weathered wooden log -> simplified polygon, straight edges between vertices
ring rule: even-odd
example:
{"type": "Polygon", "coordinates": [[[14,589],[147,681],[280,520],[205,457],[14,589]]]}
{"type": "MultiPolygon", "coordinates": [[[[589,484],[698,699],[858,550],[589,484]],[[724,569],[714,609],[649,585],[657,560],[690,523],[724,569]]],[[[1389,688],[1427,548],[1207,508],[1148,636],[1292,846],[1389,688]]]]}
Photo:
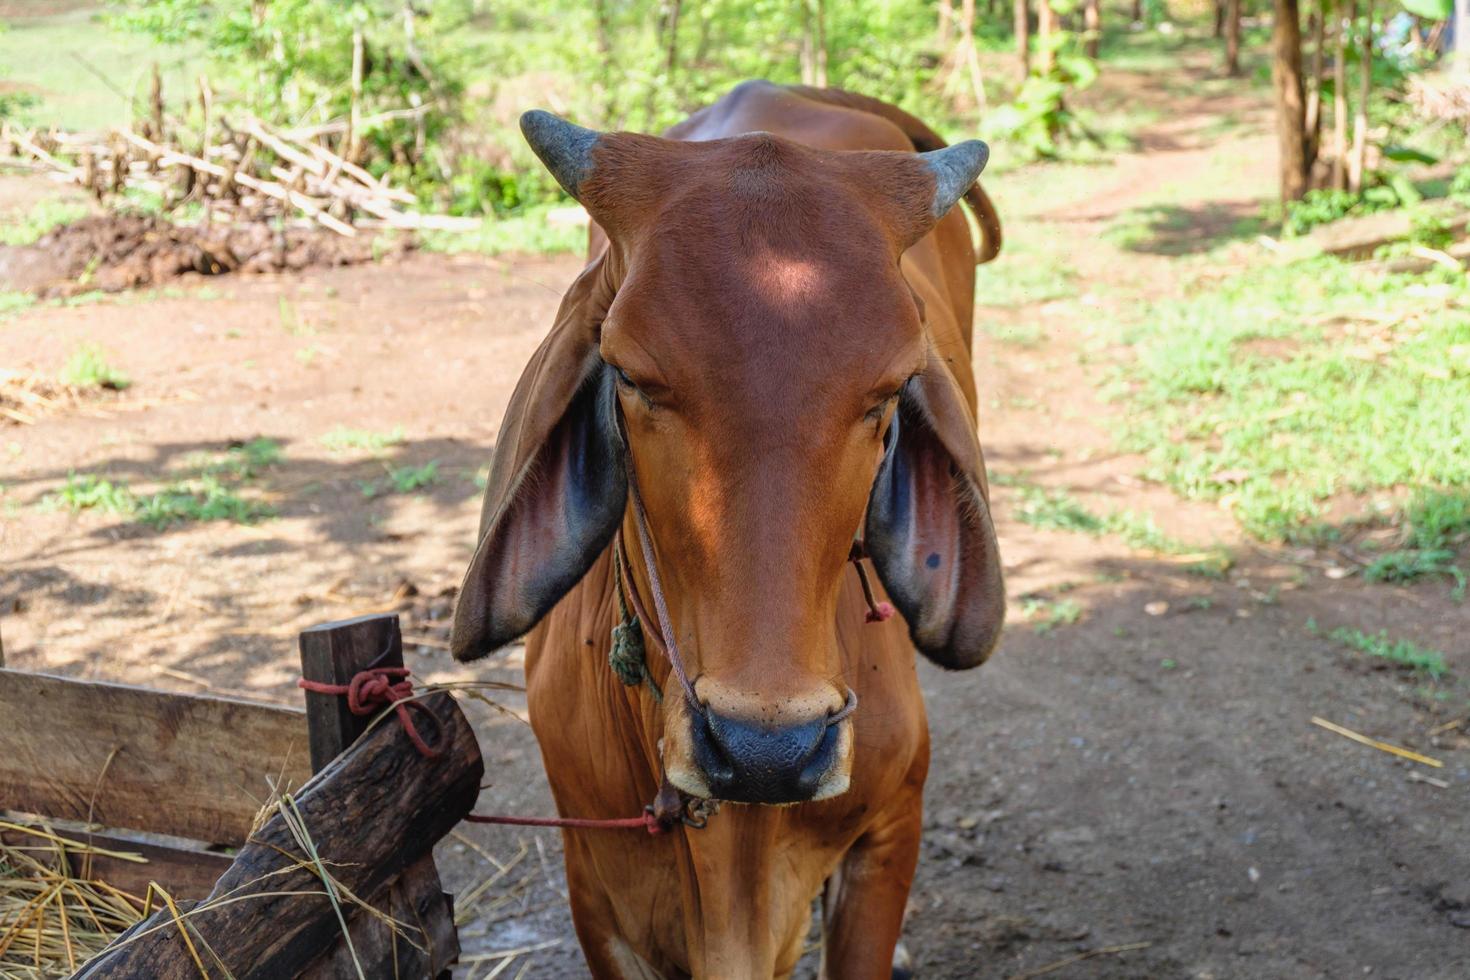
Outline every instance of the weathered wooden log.
{"type": "MultiPolygon", "coordinates": [[[[352,901],[346,895],[373,896],[420,858],[469,812],[478,794],[484,766],[473,731],[451,696],[435,693],[420,700],[438,725],[420,718],[420,730],[442,754],[436,761],[421,757],[394,717],[386,718],[312,779],[296,798],[295,806],[346,912],[352,901]]],[[[185,918],[194,953],[167,912],[154,916],[124,944],[115,944],[76,974],[81,978],[151,977],[166,980],[198,977],[194,954],[211,967],[222,963],[231,976],[261,979],[297,976],[335,943],[343,930],[313,862],[293,836],[284,813],[278,811],[251,837],[210,895],[185,918]]]]}

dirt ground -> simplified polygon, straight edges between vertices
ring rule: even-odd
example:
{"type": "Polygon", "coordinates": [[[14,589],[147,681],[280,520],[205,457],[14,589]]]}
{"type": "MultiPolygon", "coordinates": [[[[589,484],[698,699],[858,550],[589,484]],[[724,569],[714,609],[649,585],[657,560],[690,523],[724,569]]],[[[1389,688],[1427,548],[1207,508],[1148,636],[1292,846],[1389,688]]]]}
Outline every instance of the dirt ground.
{"type": "MultiPolygon", "coordinates": [[[[1306,626],[1380,628],[1446,652],[1455,673],[1470,671],[1470,615],[1439,583],[1407,589],[1361,584],[1327,552],[1263,550],[1241,539],[1224,510],[1185,502],[1135,476],[1141,461],[1114,451],[1113,431],[1127,407],[1100,400],[1101,367],[1079,324],[1047,302],[980,308],[977,326],[983,438],[991,471],[1068,489],[1089,506],[1146,511],[1171,535],[1230,547],[1236,564],[1219,580],[1189,575],[1179,560],[1132,550],[1117,538],[1040,531],[1014,520],[1015,489],[997,485],[995,503],[1014,622],[992,663],[960,676],[921,667],[934,736],[925,843],[905,936],[921,976],[935,978],[1037,976],[1065,978],[1462,978],[1470,974],[1470,751],[1464,699],[1435,701],[1408,674],[1377,668],[1306,626]],[[1314,715],[1444,760],[1431,771],[1313,727],[1314,715]],[[1023,621],[1028,599],[1063,597],[1080,605],[1080,620],[1046,629],[1023,621]],[[1021,346],[992,339],[1014,326],[1041,328],[1043,342],[1021,346]]],[[[488,460],[506,398],[580,263],[571,258],[498,260],[417,254],[387,264],[204,282],[92,305],[36,307],[0,324],[0,365],[54,373],[79,342],[96,342],[134,383],[121,396],[0,430],[0,626],[9,667],[294,702],[295,633],[305,626],[374,609],[403,608],[411,667],[429,679],[519,679],[518,650],[466,668],[450,662],[445,641],[452,593],[471,553],[478,512],[477,474],[488,460]],[[117,516],[36,506],[75,470],[144,486],[191,467],[190,455],[258,437],[278,440],[285,457],[246,488],[279,514],[253,526],[214,522],[150,529],[117,516]],[[414,493],[364,494],[392,468],[438,461],[438,481],[414,493]],[[321,439],[341,427],[403,436],[385,447],[330,449],[321,439]]],[[[1274,154],[1265,107],[1250,96],[1213,95],[1202,64],[1176,81],[1203,94],[1169,93],[1168,110],[1131,152],[1085,173],[1033,166],[989,185],[1021,250],[1006,259],[1019,274],[1038,250],[1067,259],[1088,309],[1178,295],[1201,270],[1188,253],[1258,203],[1270,186],[1274,154]],[[1111,222],[1182,184],[1193,197],[1153,249],[1123,253],[1101,237],[1111,222]]],[[[484,976],[508,949],[524,950],[503,976],[583,976],[565,905],[556,834],[469,827],[441,847],[441,866],[465,916],[463,976],[484,976]]],[[[531,731],[515,719],[477,710],[489,781],[482,810],[547,814],[552,808],[531,731]]],[[[1145,78],[1115,98],[1164,98],[1145,78]]]]}

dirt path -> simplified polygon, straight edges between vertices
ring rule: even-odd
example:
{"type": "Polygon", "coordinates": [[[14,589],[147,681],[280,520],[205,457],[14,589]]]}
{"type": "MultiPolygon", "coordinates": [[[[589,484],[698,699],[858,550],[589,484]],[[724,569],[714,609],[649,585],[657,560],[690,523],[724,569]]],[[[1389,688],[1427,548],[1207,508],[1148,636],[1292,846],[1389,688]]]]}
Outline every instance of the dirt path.
{"type": "MultiPolygon", "coordinates": [[[[1012,627],[992,664],[963,676],[922,670],[935,739],[925,847],[906,938],[924,977],[1012,977],[1092,951],[1049,977],[1463,978],[1470,955],[1470,739],[1443,724],[1468,711],[1463,701],[1435,702],[1407,674],[1375,670],[1305,624],[1385,629],[1446,651],[1456,672],[1470,671],[1466,610],[1433,585],[1405,591],[1332,579],[1321,555],[1261,553],[1240,541],[1227,514],[1138,481],[1139,461],[1112,450],[1120,408],[1097,397],[1103,369],[1088,317],[1183,293],[1195,276],[1228,270],[1232,254],[1197,255],[1250,216],[1270,185],[1271,143],[1260,101],[1206,86],[1207,67],[1186,66],[1201,93],[1143,133],[1141,149],[1097,168],[1032,167],[992,182],[1014,247],[982,282],[1028,281],[1038,267],[1065,270],[1066,299],[989,295],[979,315],[982,424],[1012,599],[1012,627]],[[1016,520],[1021,482],[1066,489],[1097,512],[1128,507],[1179,538],[1233,548],[1237,564],[1221,579],[1190,576],[1179,561],[1130,549],[1120,538],[1042,531],[1016,520]],[[1444,759],[1432,773],[1312,727],[1314,714],[1444,759]],[[1110,241],[1109,230],[1133,220],[1144,232],[1126,249],[1110,241]],[[1072,624],[1037,619],[1067,603],[1072,624]]],[[[135,386],[107,402],[0,429],[0,623],[9,665],[186,690],[213,689],[291,701],[295,632],[305,625],[376,608],[404,608],[414,669],[432,678],[518,677],[517,650],[466,671],[443,652],[450,595],[468,558],[478,512],[477,474],[488,457],[508,392],[579,264],[571,259],[502,262],[418,255],[393,264],[196,286],[132,301],[36,309],[0,324],[0,364],[52,374],[81,341],[100,343],[135,386]],[[129,483],[139,492],[200,471],[236,443],[263,436],[278,441],[284,458],[238,486],[240,495],[275,508],[279,517],[251,526],[214,522],[152,530],[121,516],[36,507],[75,470],[129,483]],[[388,492],[391,471],[436,462],[437,478],[416,492],[388,492]]],[[[532,977],[580,976],[553,835],[472,828],[441,850],[472,955],[527,946],[532,977]]],[[[485,808],[546,813],[550,807],[533,738],[518,721],[478,711],[490,781],[485,808]]],[[[1108,97],[1149,99],[1150,80],[1117,78],[1108,97]]],[[[481,976],[496,961],[478,960],[463,975],[481,976]]]]}

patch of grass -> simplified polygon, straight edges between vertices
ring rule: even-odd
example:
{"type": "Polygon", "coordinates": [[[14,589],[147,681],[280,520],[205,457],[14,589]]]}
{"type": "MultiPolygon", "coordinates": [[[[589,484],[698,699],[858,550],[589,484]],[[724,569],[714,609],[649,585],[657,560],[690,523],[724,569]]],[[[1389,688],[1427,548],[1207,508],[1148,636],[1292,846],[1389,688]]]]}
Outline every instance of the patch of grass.
{"type": "Polygon", "coordinates": [[[402,494],[410,493],[435,484],[439,479],[438,461],[434,460],[422,466],[416,467],[408,465],[390,469],[385,480],[379,481],[362,481],[360,485],[363,495],[370,499],[391,492],[402,494]]]}
{"type": "Polygon", "coordinates": [[[1421,577],[1443,575],[1452,578],[1455,582],[1454,594],[1458,598],[1463,598],[1466,588],[1466,575],[1454,562],[1456,555],[1453,551],[1437,549],[1405,549],[1384,553],[1372,561],[1363,571],[1364,580],[1371,582],[1407,583],[1421,577]]]}
{"type": "Polygon", "coordinates": [[[389,432],[375,432],[367,430],[352,429],[339,426],[321,437],[321,443],[332,452],[366,451],[377,455],[381,454],[391,447],[400,444],[404,441],[404,433],[402,427],[397,427],[389,432]]]}
{"type": "Polygon", "coordinates": [[[125,484],[117,484],[93,474],[79,474],[72,472],[63,486],[42,499],[41,505],[45,510],[66,509],[74,513],[93,509],[108,513],[131,515],[136,507],[136,499],[125,484]]]}
{"type": "Polygon", "coordinates": [[[5,65],[7,80],[38,96],[39,104],[22,115],[68,129],[101,130],[133,117],[146,103],[151,65],[157,62],[162,68],[165,94],[173,98],[192,91],[194,81],[206,64],[197,44],[161,45],[136,34],[111,28],[93,5],[80,5],[75,9],[49,15],[7,18],[6,30],[0,33],[0,64],[5,65]]]}
{"type": "Polygon", "coordinates": [[[0,245],[23,246],[32,244],[52,229],[76,221],[90,213],[90,208],[84,203],[75,200],[57,199],[47,199],[36,203],[23,216],[7,215],[0,223],[0,245]]]}
{"type": "Polygon", "coordinates": [[[1428,549],[1446,548],[1470,538],[1470,489],[1451,490],[1434,487],[1421,487],[1416,489],[1403,511],[1406,530],[1406,545],[1413,548],[1428,549]]]}
{"type": "Polygon", "coordinates": [[[542,255],[581,252],[587,247],[588,232],[586,226],[548,220],[548,215],[552,208],[538,207],[503,217],[484,219],[478,228],[468,232],[426,231],[420,237],[424,250],[453,254],[471,252],[492,256],[504,254],[542,255]]]}
{"type": "Polygon", "coordinates": [[[132,385],[130,379],[107,362],[105,353],[99,346],[92,344],[83,344],[74,351],[58,375],[60,382],[84,388],[103,388],[120,391],[132,385]]]}
{"type": "Polygon", "coordinates": [[[1052,250],[1031,248],[1024,243],[1008,243],[1001,257],[994,262],[979,266],[976,271],[976,304],[981,307],[1020,307],[1073,297],[1078,294],[1076,272],[1065,257],[1052,250]]]}
{"type": "Polygon", "coordinates": [[[173,483],[153,494],[138,498],[134,516],[137,521],[156,527],[191,521],[201,522],[225,520],[249,525],[274,514],[272,509],[255,501],[245,499],[216,475],[206,474],[197,478],[173,483]]]}
{"type": "Polygon", "coordinates": [[[257,438],[229,446],[220,458],[206,462],[201,468],[204,474],[226,476],[242,481],[252,480],[265,470],[280,463],[284,457],[280,443],[276,440],[264,437],[257,438]]]}
{"type": "Polygon", "coordinates": [[[1108,526],[1105,520],[1089,511],[1065,490],[1049,490],[1037,485],[1023,485],[1019,487],[1020,500],[1014,516],[1023,523],[1044,530],[1049,530],[1091,534],[1102,534],[1108,526]]]}
{"type": "Polygon", "coordinates": [[[1330,638],[1367,655],[1384,659],[1437,679],[1449,671],[1442,652],[1421,647],[1407,639],[1391,640],[1385,630],[1373,635],[1354,628],[1342,627],[1329,633],[1330,638]]]}
{"type": "Polygon", "coordinates": [[[137,493],[124,483],[115,483],[93,474],[70,474],[66,484],[40,501],[46,509],[91,510],[115,514],[157,528],[184,522],[229,521],[250,524],[275,515],[273,508],[241,496],[238,488],[281,459],[280,445],[272,439],[259,438],[233,446],[221,454],[212,454],[189,461],[190,475],[172,480],[153,493],[137,493]]]}
{"type": "Polygon", "coordinates": [[[0,319],[4,318],[36,305],[38,301],[34,295],[28,292],[0,290],[0,319]]]}
{"type": "MultiPolygon", "coordinates": [[[[1224,500],[1249,533],[1266,540],[1302,541],[1317,535],[1326,500],[1340,494],[1361,494],[1398,487],[1452,487],[1470,484],[1470,441],[1465,436],[1464,406],[1470,403],[1470,357],[1446,356],[1446,352],[1470,351],[1470,283],[1463,277],[1381,275],[1327,258],[1284,266],[1266,264],[1178,299],[1142,306],[1130,322],[1117,326],[1116,339],[1129,351],[1115,373],[1114,400],[1126,401],[1124,447],[1147,454],[1148,474],[1188,498],[1224,500]]],[[[1458,504],[1427,504],[1426,521],[1434,522],[1436,509],[1458,504]]]]}
{"type": "Polygon", "coordinates": [[[1185,554],[1199,549],[1169,535],[1159,528],[1151,516],[1124,509],[1105,515],[1096,515],[1065,490],[1052,490],[1012,478],[994,481],[1000,484],[1018,488],[1019,503],[1014,516],[1023,523],[1045,530],[1088,534],[1095,536],[1107,533],[1118,534],[1131,548],[1171,554],[1185,554]]]}
{"type": "Polygon", "coordinates": [[[1035,631],[1040,634],[1044,634],[1061,625],[1072,625],[1081,620],[1083,607],[1075,601],[1067,599],[1053,600],[1040,597],[1029,597],[1024,599],[1021,613],[1023,621],[1034,624],[1035,631]]]}

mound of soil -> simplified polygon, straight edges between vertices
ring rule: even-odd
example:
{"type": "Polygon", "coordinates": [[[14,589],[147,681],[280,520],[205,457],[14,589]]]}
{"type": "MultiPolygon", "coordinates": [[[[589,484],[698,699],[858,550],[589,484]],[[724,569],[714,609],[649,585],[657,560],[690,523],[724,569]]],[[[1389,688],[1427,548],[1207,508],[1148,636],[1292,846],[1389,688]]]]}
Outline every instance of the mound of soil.
{"type": "MultiPolygon", "coordinates": [[[[371,261],[384,255],[383,244],[368,233],[350,239],[324,229],[303,227],[278,229],[264,223],[182,226],[151,214],[111,213],[91,216],[53,230],[30,246],[0,248],[0,290],[28,291],[44,298],[58,298],[95,290],[110,292],[160,285],[189,274],[260,273],[346,265],[371,261]]],[[[388,246],[389,254],[412,248],[411,241],[401,237],[388,246]]]]}

